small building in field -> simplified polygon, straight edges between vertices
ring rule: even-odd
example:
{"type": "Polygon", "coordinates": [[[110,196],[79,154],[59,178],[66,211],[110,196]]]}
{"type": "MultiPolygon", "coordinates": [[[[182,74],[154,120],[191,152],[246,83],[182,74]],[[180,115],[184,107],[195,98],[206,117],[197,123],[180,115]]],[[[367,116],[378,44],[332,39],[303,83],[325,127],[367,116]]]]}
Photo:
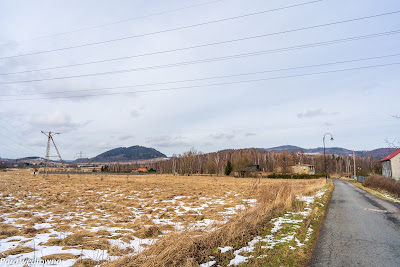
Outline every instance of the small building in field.
{"type": "Polygon", "coordinates": [[[315,171],[316,167],[315,165],[305,164],[299,164],[291,166],[292,170],[292,173],[301,174],[315,175],[315,171]]]}
{"type": "Polygon", "coordinates": [[[382,167],[382,174],[383,176],[391,178],[395,180],[400,180],[400,149],[397,149],[397,150],[385,157],[386,158],[381,159],[382,167]]]}
{"type": "Polygon", "coordinates": [[[262,170],[260,169],[259,165],[254,164],[254,165],[249,166],[245,168],[245,169],[241,171],[241,177],[257,177],[262,170]]]}

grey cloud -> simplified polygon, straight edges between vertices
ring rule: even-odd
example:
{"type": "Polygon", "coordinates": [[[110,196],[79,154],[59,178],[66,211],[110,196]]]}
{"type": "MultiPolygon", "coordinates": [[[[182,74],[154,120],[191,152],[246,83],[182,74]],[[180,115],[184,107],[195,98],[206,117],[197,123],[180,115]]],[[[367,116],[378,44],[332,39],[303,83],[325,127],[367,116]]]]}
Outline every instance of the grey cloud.
{"type": "Polygon", "coordinates": [[[134,109],[130,111],[130,116],[134,118],[139,117],[140,116],[140,112],[138,110],[134,109]]]}
{"type": "Polygon", "coordinates": [[[114,147],[109,144],[104,142],[101,142],[97,144],[96,143],[95,148],[100,149],[110,149],[114,147]]]}
{"type": "Polygon", "coordinates": [[[183,140],[187,138],[185,138],[181,136],[177,136],[173,137],[169,136],[161,136],[153,138],[152,138],[146,141],[153,146],[164,147],[171,147],[186,146],[191,145],[183,140]]]}
{"type": "Polygon", "coordinates": [[[135,136],[134,135],[126,134],[127,135],[123,135],[119,137],[118,136],[118,140],[122,140],[122,141],[135,138],[135,136]]]}
{"type": "Polygon", "coordinates": [[[297,116],[299,118],[308,118],[321,116],[325,116],[334,115],[338,114],[338,112],[326,112],[320,108],[319,109],[307,110],[306,112],[298,113],[297,116]]]}
{"type": "Polygon", "coordinates": [[[235,135],[233,134],[219,133],[215,133],[217,134],[210,134],[209,137],[215,139],[219,140],[222,139],[227,139],[229,140],[235,137],[235,135]]]}
{"type": "Polygon", "coordinates": [[[45,114],[37,115],[32,117],[31,122],[32,125],[38,127],[44,127],[60,129],[70,129],[78,127],[84,126],[92,122],[91,120],[79,123],[75,122],[73,122],[70,115],[64,112],[60,111],[54,111],[56,112],[45,114]]]}

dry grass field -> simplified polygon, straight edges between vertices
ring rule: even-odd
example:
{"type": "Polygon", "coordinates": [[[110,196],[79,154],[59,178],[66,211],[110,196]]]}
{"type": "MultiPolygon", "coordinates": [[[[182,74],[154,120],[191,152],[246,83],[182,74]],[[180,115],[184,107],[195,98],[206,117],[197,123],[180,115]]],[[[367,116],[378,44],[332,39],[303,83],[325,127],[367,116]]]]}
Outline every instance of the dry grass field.
{"type": "Polygon", "coordinates": [[[325,185],[325,179],[309,180],[291,180],[196,176],[150,175],[131,176],[123,175],[73,175],[69,178],[64,175],[51,175],[47,178],[31,174],[28,170],[0,171],[0,253],[2,259],[15,259],[32,258],[62,260],[61,266],[130,265],[145,265],[149,266],[186,264],[193,265],[206,261],[213,248],[229,245],[236,242],[238,246],[255,236],[262,230],[266,219],[270,219],[276,212],[283,212],[293,207],[295,198],[314,194],[325,185]]]}

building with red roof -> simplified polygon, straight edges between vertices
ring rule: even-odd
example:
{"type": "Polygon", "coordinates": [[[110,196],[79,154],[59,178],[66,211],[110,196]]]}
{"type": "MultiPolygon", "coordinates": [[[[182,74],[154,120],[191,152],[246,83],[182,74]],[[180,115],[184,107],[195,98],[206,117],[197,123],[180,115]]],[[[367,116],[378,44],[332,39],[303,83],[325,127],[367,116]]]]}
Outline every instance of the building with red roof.
{"type": "Polygon", "coordinates": [[[397,149],[397,150],[393,152],[381,160],[382,166],[382,175],[396,180],[400,180],[400,149],[397,149]]]}

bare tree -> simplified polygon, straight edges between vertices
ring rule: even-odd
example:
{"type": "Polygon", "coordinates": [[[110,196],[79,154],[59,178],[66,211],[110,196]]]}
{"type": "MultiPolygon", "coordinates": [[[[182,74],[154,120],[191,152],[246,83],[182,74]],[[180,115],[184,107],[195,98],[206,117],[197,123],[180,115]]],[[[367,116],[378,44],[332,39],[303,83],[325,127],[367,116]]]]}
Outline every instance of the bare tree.
{"type": "MultiPolygon", "coordinates": [[[[386,137],[385,141],[387,144],[389,148],[393,148],[398,149],[400,148],[400,140],[398,140],[398,138],[393,139],[395,140],[390,140],[387,138],[386,137]]],[[[400,116],[398,115],[392,115],[392,117],[396,119],[400,119],[400,116]]]]}
{"type": "Polygon", "coordinates": [[[280,167],[283,174],[291,172],[291,167],[293,163],[293,159],[291,154],[289,154],[286,150],[282,152],[281,152],[278,157],[278,167],[280,167]]]}

